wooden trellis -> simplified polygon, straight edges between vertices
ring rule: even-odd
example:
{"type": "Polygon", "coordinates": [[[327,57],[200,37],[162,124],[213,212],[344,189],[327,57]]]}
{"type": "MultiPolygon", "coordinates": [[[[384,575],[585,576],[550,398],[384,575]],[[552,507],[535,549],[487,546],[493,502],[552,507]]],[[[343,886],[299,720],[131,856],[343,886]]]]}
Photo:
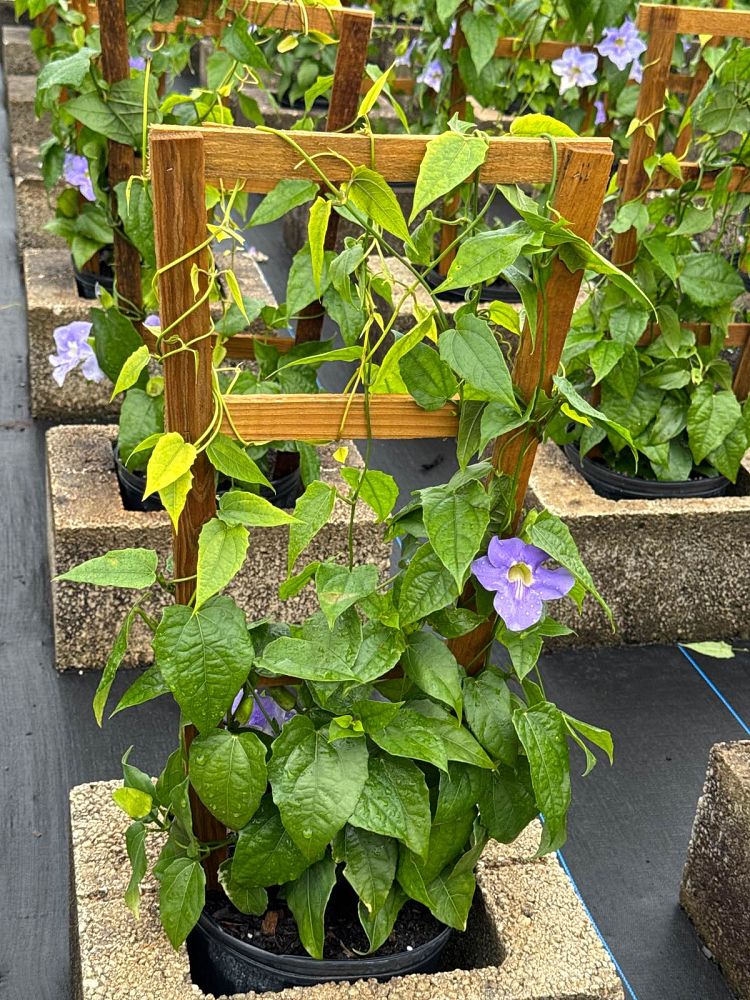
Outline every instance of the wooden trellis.
{"type": "MultiPolygon", "coordinates": [[[[648,49],[644,57],[645,66],[636,115],[639,122],[652,124],[650,131],[641,125],[634,134],[628,158],[619,165],[621,204],[635,199],[647,189],[654,190],[672,189],[699,178],[701,190],[709,190],[715,185],[716,173],[702,171],[698,163],[681,162],[682,182],[661,169],[650,179],[644,165],[656,151],[660,124],[670,84],[671,61],[678,35],[711,36],[711,44],[718,44],[726,37],[750,38],[750,12],[643,4],[638,10],[637,27],[648,35],[648,49]]],[[[727,345],[742,347],[742,353],[735,373],[734,390],[740,401],[750,395],[750,324],[739,323],[730,325],[727,345]]],[[[633,264],[637,248],[637,234],[635,228],[615,236],[612,259],[619,267],[626,269],[633,264]]],[[[698,96],[710,76],[706,62],[702,60],[686,91],[689,106],[698,96]]],[[[750,170],[736,166],[728,189],[735,191],[750,191],[750,170]]],[[[693,131],[688,127],[681,132],[674,150],[675,156],[683,156],[690,145],[693,131]]],[[[708,336],[708,326],[697,325],[695,329],[700,339],[708,336]]]]}
{"type": "MultiPolygon", "coordinates": [[[[206,183],[241,184],[246,192],[265,193],[284,177],[315,177],[281,136],[238,128],[191,129],[156,126],[150,130],[150,157],[162,326],[193,348],[164,358],[166,428],[195,443],[213,419],[211,343],[204,335],[210,328],[209,304],[204,300],[197,308],[191,273],[196,264],[200,276],[198,294],[205,293],[207,250],[196,250],[206,239],[204,192],[206,183]]],[[[223,431],[259,441],[285,436],[308,441],[368,436],[362,401],[356,397],[345,416],[347,395],[281,395],[277,397],[251,396],[224,399],[233,421],[223,431]]],[[[293,137],[309,156],[316,156],[333,182],[349,179],[349,164],[373,165],[388,181],[415,182],[428,138],[417,136],[374,136],[294,132],[293,137]]],[[[554,208],[570,222],[573,232],[589,241],[593,238],[613,160],[609,139],[559,140],[554,208]]],[[[546,288],[538,290],[539,317],[548,303],[546,352],[533,348],[528,325],[522,333],[514,367],[514,378],[523,400],[529,400],[539,382],[550,392],[583,276],[556,261],[546,288]]],[[[188,604],[193,594],[200,529],[216,512],[214,472],[204,452],[193,466],[193,482],[173,540],[176,601],[188,604]]],[[[457,416],[453,403],[435,412],[422,411],[408,395],[374,396],[370,401],[372,436],[383,438],[446,437],[457,433],[457,416]]],[[[547,140],[504,138],[490,140],[489,155],[479,174],[485,183],[550,183],[554,175],[553,152],[547,140]]],[[[497,439],[492,460],[499,471],[517,473],[516,510],[520,512],[538,441],[530,432],[511,440],[497,439]]],[[[195,827],[204,840],[222,840],[222,828],[195,796],[193,803],[195,827]]],[[[452,645],[460,663],[471,663],[488,639],[486,626],[452,645]]],[[[215,877],[216,858],[207,866],[209,882],[215,877]]]]}
{"type": "MultiPolygon", "coordinates": [[[[217,37],[239,14],[254,25],[293,32],[316,30],[339,40],[326,127],[328,131],[339,131],[351,127],[356,115],[374,16],[372,12],[341,7],[308,6],[295,0],[221,0],[180,0],[174,19],[168,23],[154,23],[154,34],[167,34],[182,26],[186,32],[197,37],[217,37]],[[224,9],[221,16],[217,13],[221,5],[224,9]]],[[[76,7],[84,16],[88,26],[99,24],[102,55],[102,74],[109,85],[130,78],[128,38],[124,0],[99,0],[95,3],[77,0],[76,7]]],[[[141,305],[141,272],[139,252],[123,235],[115,231],[114,244],[116,292],[128,311],[141,305]]],[[[136,173],[136,158],[134,148],[110,140],[108,145],[109,182],[112,189],[136,173]]],[[[319,339],[322,324],[321,309],[311,307],[298,325],[297,335],[300,340],[319,339]]],[[[237,335],[228,342],[228,349],[234,357],[252,357],[254,340],[243,335],[237,335]]],[[[327,248],[335,245],[338,216],[332,214],[326,238],[327,248]]],[[[284,350],[291,346],[289,338],[269,336],[264,340],[284,350]]],[[[144,326],[140,330],[150,347],[154,345],[153,335],[144,326]]]]}

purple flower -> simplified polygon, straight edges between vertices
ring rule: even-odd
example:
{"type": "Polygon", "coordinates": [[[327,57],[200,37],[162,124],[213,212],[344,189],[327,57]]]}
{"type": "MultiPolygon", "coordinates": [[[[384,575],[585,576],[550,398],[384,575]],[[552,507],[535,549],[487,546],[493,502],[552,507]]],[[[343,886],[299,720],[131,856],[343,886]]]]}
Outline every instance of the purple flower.
{"type": "Polygon", "coordinates": [[[610,59],[619,70],[623,70],[640,57],[647,47],[640,37],[633,19],[626,19],[620,27],[606,28],[603,33],[602,40],[597,44],[596,48],[600,55],[610,59]]]}
{"type": "Polygon", "coordinates": [[[146,61],[144,57],[140,56],[133,56],[129,58],[129,66],[131,70],[144,71],[146,67],[146,61]]]}
{"type": "Polygon", "coordinates": [[[603,99],[595,99],[594,104],[596,111],[594,124],[597,126],[603,124],[607,121],[607,113],[603,99]]]}
{"type": "Polygon", "coordinates": [[[421,83],[432,89],[438,94],[440,90],[444,73],[443,68],[439,60],[432,60],[416,78],[416,83],[421,83]]]}
{"type": "Polygon", "coordinates": [[[104,378],[104,374],[100,368],[93,350],[88,341],[92,326],[91,322],[75,321],[65,326],[56,328],[53,333],[57,354],[49,355],[49,360],[53,367],[53,378],[58,386],[62,387],[66,376],[80,364],[82,373],[88,381],[99,382],[104,378]]]}
{"type": "Polygon", "coordinates": [[[454,19],[451,24],[448,35],[443,44],[442,48],[445,50],[450,50],[455,36],[457,25],[456,19],[454,19]]]}
{"type": "MultiPolygon", "coordinates": [[[[245,726],[257,729],[271,736],[275,736],[276,732],[268,720],[277,723],[279,729],[297,713],[293,710],[285,711],[272,697],[263,694],[256,690],[254,694],[254,702],[252,711],[245,726]]],[[[235,713],[244,699],[244,689],[240,689],[234,700],[231,711],[235,713]]]]}
{"type": "Polygon", "coordinates": [[[159,315],[155,314],[149,314],[143,321],[143,325],[150,327],[160,327],[160,319],[159,315]]]}
{"type": "Polygon", "coordinates": [[[413,52],[417,45],[417,40],[416,38],[411,41],[403,54],[394,58],[394,66],[409,66],[411,62],[411,57],[413,52]]]}
{"type": "Polygon", "coordinates": [[[629,76],[629,80],[633,81],[639,84],[641,83],[643,76],[643,68],[641,64],[637,59],[632,63],[629,76]]]}
{"type": "Polygon", "coordinates": [[[560,88],[561,93],[573,87],[586,87],[596,83],[595,73],[598,63],[597,55],[592,52],[583,52],[577,45],[565,50],[563,56],[555,60],[551,64],[553,72],[561,77],[560,88]]]}
{"type": "Polygon", "coordinates": [[[542,550],[517,538],[503,539],[495,536],[490,542],[487,555],[472,562],[472,571],[484,589],[495,591],[494,607],[510,631],[523,631],[540,621],[544,613],[543,601],[561,598],[569,592],[575,582],[572,574],[564,568],[548,569],[543,564],[551,557],[542,550]]]}
{"type": "Polygon", "coordinates": [[[85,199],[92,202],[96,200],[89,172],[88,161],[86,157],[72,153],[65,153],[63,168],[63,176],[66,182],[79,190],[85,199]]]}

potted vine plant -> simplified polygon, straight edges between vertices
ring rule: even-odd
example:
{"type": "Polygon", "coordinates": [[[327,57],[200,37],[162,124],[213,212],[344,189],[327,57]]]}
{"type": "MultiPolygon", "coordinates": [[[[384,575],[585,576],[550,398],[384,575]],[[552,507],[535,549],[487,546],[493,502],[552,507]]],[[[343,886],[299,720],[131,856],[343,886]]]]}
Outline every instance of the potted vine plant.
{"type": "Polygon", "coordinates": [[[593,388],[599,398],[598,408],[630,431],[635,449],[628,448],[619,433],[596,422],[572,424],[563,415],[557,420],[554,437],[596,491],[609,498],[697,497],[721,495],[735,481],[750,441],[749,404],[732,390],[733,370],[727,350],[729,329],[740,308],[745,286],[736,266],[746,244],[748,195],[731,188],[732,169],[750,165],[746,127],[750,121],[750,62],[744,49],[734,43],[723,49],[706,49],[705,56],[713,68],[712,76],[688,115],[698,133],[696,148],[702,156],[699,177],[683,179],[681,163],[670,153],[654,157],[647,165],[650,178],[668,173],[675,185],[654,191],[650,186],[637,198],[620,206],[611,227],[615,234],[635,228],[638,235],[637,253],[632,266],[634,278],[656,305],[660,333],[656,337],[649,313],[612,286],[599,288],[579,312],[563,358],[568,375],[583,393],[593,388]],[[715,171],[715,183],[708,191],[700,184],[705,171],[715,171]]]}
{"type": "MultiPolygon", "coordinates": [[[[392,478],[371,466],[368,446],[363,470],[346,470],[344,491],[313,480],[288,516],[243,489],[229,489],[199,533],[196,580],[173,580],[152,551],[133,549],[109,553],[64,573],[67,580],[133,588],[139,595],[118,637],[94,700],[100,723],[134,615],[143,618],[154,633],[155,664],[129,687],[116,711],[171,694],[182,710],[178,745],[155,782],[124,757],[124,786],[114,796],[131,820],[126,841],[134,872],[125,899],[137,913],[147,838],[158,832],[162,846],[155,866],[162,922],[174,948],[190,936],[195,981],[216,993],[271,989],[335,979],[381,978],[434,967],[451,929],[465,929],[475,890],[474,870],[488,837],[511,842],[541,810],[545,818],[540,854],[563,843],[570,797],[569,739],[594,763],[590,744],[612,753],[610,734],[575,719],[548,701],[537,663],[546,637],[568,631],[553,618],[547,602],[598,594],[563,523],[543,510],[521,515],[516,478],[481,457],[487,443],[506,432],[538,435],[563,405],[583,417],[597,413],[564,378],[556,378],[551,394],[532,388],[529,400],[520,398],[476,288],[493,273],[487,238],[467,219],[447,281],[465,290],[465,304],[450,318],[435,298],[416,329],[398,339],[378,364],[373,355],[391,325],[373,307],[376,279],[365,263],[368,248],[391,254],[391,237],[401,237],[413,252],[396,256],[420,285],[434,261],[426,243],[419,265],[413,261],[420,242],[380,173],[360,164],[339,187],[295,140],[296,133],[277,133],[319,177],[305,263],[314,293],[361,310],[346,347],[286,363],[290,370],[335,359],[352,365],[350,391],[369,403],[382,393],[407,391],[428,412],[460,396],[459,470],[446,484],[416,492],[408,506],[393,512],[398,491],[392,478]],[[250,622],[223,590],[242,564],[252,535],[280,522],[289,524],[288,578],[279,582],[283,598],[314,585],[320,610],[293,628],[266,620],[250,622]],[[389,538],[402,540],[400,567],[383,581],[374,566],[356,565],[352,546],[337,559],[298,565],[308,545],[325,525],[335,504],[372,506],[389,538]],[[324,250],[324,229],[316,220],[332,209],[345,211],[362,232],[338,253],[324,250]],[[489,639],[465,667],[446,643],[488,626],[489,639]],[[158,586],[194,591],[187,604],[169,605],[157,620],[148,608],[158,586]],[[198,807],[210,815],[219,836],[200,839],[194,823],[198,807]],[[493,637],[506,651],[500,666],[489,662],[493,637]],[[219,876],[208,892],[203,862],[219,876]],[[461,599],[467,584],[475,591],[471,606],[461,599]]],[[[504,188],[523,225],[495,233],[491,249],[504,257],[525,298],[528,324],[546,341],[549,323],[537,297],[562,256],[568,269],[603,273],[646,306],[641,291],[555,216],[544,191],[538,202],[516,188],[504,188]]],[[[182,512],[197,455],[238,445],[222,434],[232,392],[214,395],[214,416],[200,440],[191,445],[174,430],[154,438],[147,473],[151,485],[171,496],[174,519],[182,512]]],[[[428,144],[416,184],[415,205],[441,198],[475,172],[487,155],[488,140],[458,123],[428,144]]],[[[289,183],[281,180],[266,198],[295,205],[289,183]]],[[[172,351],[195,349],[165,332],[159,336],[172,351]]],[[[506,317],[509,334],[519,336],[517,321],[506,317]]],[[[229,374],[222,358],[212,378],[229,374]]]]}

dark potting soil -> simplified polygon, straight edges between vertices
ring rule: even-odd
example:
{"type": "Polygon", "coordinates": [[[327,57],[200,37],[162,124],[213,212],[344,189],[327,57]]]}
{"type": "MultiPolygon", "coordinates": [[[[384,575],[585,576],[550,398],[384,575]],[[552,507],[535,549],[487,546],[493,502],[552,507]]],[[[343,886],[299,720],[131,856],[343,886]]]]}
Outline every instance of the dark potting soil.
{"type": "MultiPolygon", "coordinates": [[[[236,938],[276,955],[308,955],[300,941],[295,920],[285,902],[269,891],[269,907],[265,916],[253,916],[240,913],[220,891],[207,893],[206,910],[219,924],[225,932],[236,938]]],[[[324,956],[326,960],[344,960],[360,958],[368,952],[368,940],[358,920],[355,894],[345,886],[336,886],[326,909],[324,956]]],[[[403,908],[389,937],[377,952],[378,956],[398,954],[415,948],[435,938],[445,928],[422,905],[409,900],[403,908]]]]}

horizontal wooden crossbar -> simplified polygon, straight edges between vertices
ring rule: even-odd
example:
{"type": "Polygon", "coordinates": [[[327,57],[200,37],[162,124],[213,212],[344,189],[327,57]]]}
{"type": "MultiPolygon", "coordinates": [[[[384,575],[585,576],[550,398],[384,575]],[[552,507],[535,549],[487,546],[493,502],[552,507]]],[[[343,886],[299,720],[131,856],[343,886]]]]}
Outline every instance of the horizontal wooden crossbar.
{"type": "MultiPolygon", "coordinates": [[[[199,130],[185,126],[154,125],[149,129],[152,140],[157,142],[178,140],[182,136],[202,136],[205,161],[205,181],[231,189],[240,182],[244,190],[256,193],[267,193],[283,178],[292,177],[319,180],[319,176],[304,160],[298,151],[280,136],[257,128],[205,127],[199,130]]],[[[315,157],[321,169],[334,184],[350,180],[351,170],[347,162],[367,164],[374,150],[373,168],[391,182],[416,182],[427,144],[434,137],[421,135],[380,135],[344,134],[295,131],[288,134],[308,157],[315,157]]],[[[553,178],[554,160],[550,141],[543,139],[503,136],[490,139],[487,158],[480,172],[480,181],[491,184],[515,183],[520,180],[530,183],[549,183],[553,178]]],[[[557,139],[558,148],[568,146],[607,158],[611,157],[611,140],[607,138],[557,139]]]]}
{"type": "MultiPolygon", "coordinates": [[[[682,179],[678,179],[664,169],[658,169],[650,180],[649,184],[650,190],[657,191],[675,189],[690,181],[701,180],[700,190],[711,190],[715,187],[717,179],[722,170],[702,170],[700,163],[681,161],[682,179]]],[[[750,192],[750,168],[738,166],[732,169],[732,175],[729,182],[729,191],[736,192],[750,192]]],[[[627,175],[628,160],[621,160],[618,166],[618,181],[621,187],[627,175]]]]}
{"type": "Polygon", "coordinates": [[[276,30],[296,32],[315,30],[335,37],[340,35],[343,19],[357,19],[372,23],[375,17],[371,11],[356,10],[340,7],[306,6],[284,0],[226,0],[224,15],[218,16],[219,3],[214,0],[180,0],[175,18],[168,23],[154,24],[154,31],[170,32],[190,18],[196,22],[193,26],[185,25],[189,33],[210,36],[218,34],[222,27],[232,22],[238,13],[252,24],[276,30]]]}
{"type": "Polygon", "coordinates": [[[257,334],[248,332],[236,334],[225,340],[224,344],[229,358],[235,360],[255,360],[255,345],[259,342],[266,346],[272,347],[283,354],[288,352],[295,346],[295,339],[290,336],[280,336],[268,334],[257,334]]]}
{"type": "Polygon", "coordinates": [[[750,38],[750,11],[734,11],[708,8],[663,6],[654,4],[640,4],[636,23],[639,30],[649,32],[653,27],[658,26],[671,29],[678,34],[725,36],[744,38],[750,38]]]}
{"type": "MultiPolygon", "coordinates": [[[[224,396],[230,419],[225,418],[221,431],[246,441],[291,440],[314,442],[324,442],[342,439],[361,439],[369,437],[364,395],[330,394],[291,394],[279,395],[224,396]]],[[[370,397],[369,430],[374,439],[406,439],[455,437],[458,432],[458,407],[450,403],[437,411],[426,411],[420,408],[409,395],[376,395],[370,397]]]]}
{"type": "MultiPolygon", "coordinates": [[[[725,345],[729,348],[743,347],[747,342],[750,335],[750,323],[729,323],[725,345]]],[[[707,323],[683,323],[682,326],[693,331],[696,336],[696,341],[700,344],[708,343],[710,339],[711,325],[707,323]]],[[[652,342],[661,332],[660,327],[655,324],[647,329],[638,342],[638,346],[644,346],[652,342]]]]}

